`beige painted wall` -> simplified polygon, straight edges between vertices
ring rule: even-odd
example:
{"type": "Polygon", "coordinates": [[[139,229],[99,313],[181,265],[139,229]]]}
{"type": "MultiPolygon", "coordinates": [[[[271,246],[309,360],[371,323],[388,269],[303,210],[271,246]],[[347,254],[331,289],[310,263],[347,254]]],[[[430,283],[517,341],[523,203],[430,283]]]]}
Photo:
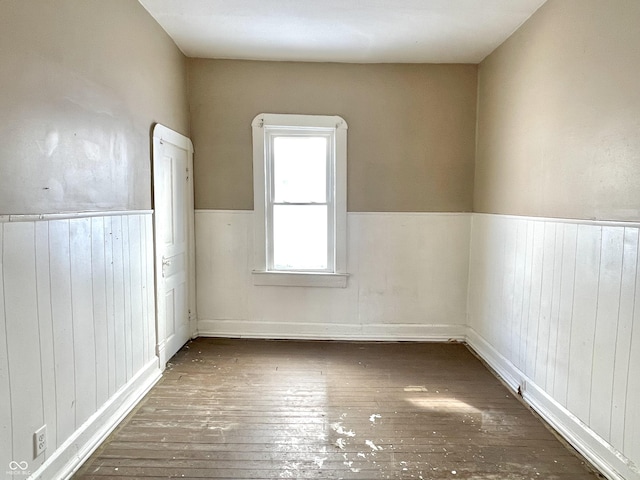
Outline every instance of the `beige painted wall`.
{"type": "Polygon", "coordinates": [[[150,132],[155,121],[188,134],[188,119],[185,58],[166,34],[137,2],[132,0],[87,1],[77,0],[3,0],[0,18],[0,110],[2,117],[0,124],[0,213],[44,213],[84,210],[146,209],[151,207],[150,168],[150,132]]]}
{"type": "Polygon", "coordinates": [[[195,175],[196,209],[253,209],[251,123],[257,113],[337,114],[345,118],[349,125],[348,142],[348,211],[472,211],[477,66],[473,65],[401,65],[397,64],[371,65],[268,62],[188,59],[191,136],[195,146],[195,175]]]}
{"type": "Polygon", "coordinates": [[[586,219],[640,220],[640,27],[640,2],[633,0],[606,2],[599,0],[549,0],[528,22],[480,65],[478,132],[474,207],[475,211],[586,219]]]}

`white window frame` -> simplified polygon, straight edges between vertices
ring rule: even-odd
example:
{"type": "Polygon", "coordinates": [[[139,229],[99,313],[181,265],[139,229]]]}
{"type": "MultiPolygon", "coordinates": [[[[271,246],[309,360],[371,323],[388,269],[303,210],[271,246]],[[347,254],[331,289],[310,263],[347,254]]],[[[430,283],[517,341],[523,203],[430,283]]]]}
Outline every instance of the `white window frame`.
{"type": "Polygon", "coordinates": [[[340,116],[277,114],[263,113],[256,116],[252,122],[253,140],[254,204],[254,269],[252,273],[254,285],[302,286],[312,287],[346,287],[348,274],[346,268],[347,227],[346,222],[347,122],[340,116]],[[273,253],[270,209],[272,190],[272,175],[271,156],[272,140],[276,135],[312,135],[315,133],[319,136],[327,135],[330,139],[327,186],[328,224],[328,268],[322,271],[312,270],[277,270],[273,268],[273,253]]]}

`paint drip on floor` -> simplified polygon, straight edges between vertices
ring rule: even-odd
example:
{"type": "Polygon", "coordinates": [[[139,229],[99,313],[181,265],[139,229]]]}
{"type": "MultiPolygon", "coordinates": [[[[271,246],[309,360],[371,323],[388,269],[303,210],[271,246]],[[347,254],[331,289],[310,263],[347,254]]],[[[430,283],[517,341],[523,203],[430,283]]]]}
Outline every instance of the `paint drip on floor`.
{"type": "Polygon", "coordinates": [[[369,440],[366,440],[365,443],[368,446],[374,451],[384,450],[383,449],[383,448],[379,446],[376,446],[373,441],[369,440]]]}
{"type": "Polygon", "coordinates": [[[342,424],[342,422],[335,422],[330,425],[333,430],[340,435],[344,435],[348,437],[353,437],[357,434],[351,430],[345,430],[342,424]]]}

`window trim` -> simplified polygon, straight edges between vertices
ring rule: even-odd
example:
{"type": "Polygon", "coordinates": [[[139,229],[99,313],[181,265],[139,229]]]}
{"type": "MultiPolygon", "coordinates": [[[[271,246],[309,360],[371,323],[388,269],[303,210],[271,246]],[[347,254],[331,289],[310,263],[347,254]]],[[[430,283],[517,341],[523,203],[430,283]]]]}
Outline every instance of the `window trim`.
{"type": "Polygon", "coordinates": [[[346,249],[347,245],[346,204],[347,146],[347,122],[340,116],[279,114],[261,113],[252,120],[254,195],[254,269],[252,273],[254,285],[261,285],[346,287],[347,279],[347,260],[346,249]],[[268,264],[269,255],[267,213],[269,189],[265,181],[269,177],[267,169],[269,165],[268,158],[270,137],[269,133],[277,129],[284,131],[300,131],[317,129],[331,132],[334,140],[333,179],[333,234],[329,239],[333,238],[333,269],[326,271],[273,270],[268,264]]]}
{"type": "MultiPolygon", "coordinates": [[[[265,158],[271,160],[265,163],[266,178],[271,181],[265,181],[266,190],[265,195],[266,252],[267,264],[267,272],[316,273],[335,273],[335,200],[335,189],[334,185],[335,175],[335,147],[335,132],[333,128],[318,127],[310,128],[291,127],[285,128],[276,126],[264,125],[265,145],[265,158]],[[274,197],[275,191],[273,166],[275,139],[282,136],[289,137],[323,137],[327,139],[326,177],[325,202],[327,209],[327,238],[332,240],[327,242],[327,267],[323,269],[274,269],[274,242],[269,240],[273,238],[274,218],[274,209],[276,205],[287,203],[276,202],[274,197]]],[[[305,205],[312,205],[312,203],[301,203],[305,205]]]]}

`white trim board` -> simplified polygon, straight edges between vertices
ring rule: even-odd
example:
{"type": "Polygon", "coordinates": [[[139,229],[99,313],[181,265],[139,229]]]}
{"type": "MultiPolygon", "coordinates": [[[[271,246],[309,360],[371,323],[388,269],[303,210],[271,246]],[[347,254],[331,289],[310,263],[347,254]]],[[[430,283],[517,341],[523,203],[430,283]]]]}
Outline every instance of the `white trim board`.
{"type": "Polygon", "coordinates": [[[466,340],[467,345],[497,373],[514,392],[520,390],[523,400],[529,405],[570,444],[610,480],[640,480],[640,472],[637,467],[633,465],[619,452],[613,448],[570,412],[548,395],[528,377],[502,355],[472,328],[468,326],[466,340]]]}
{"type": "Polygon", "coordinates": [[[614,220],[583,219],[575,218],[548,217],[536,216],[530,216],[505,214],[483,213],[475,212],[471,215],[474,217],[495,217],[508,219],[533,221],[540,222],[547,222],[588,225],[597,226],[610,226],[627,227],[640,228],[640,222],[636,221],[614,220]]]}
{"type": "MultiPolygon", "coordinates": [[[[475,214],[469,212],[417,212],[413,211],[401,212],[371,212],[351,211],[347,211],[347,216],[443,216],[447,217],[456,216],[463,216],[470,217],[475,214]]],[[[196,209],[195,214],[245,214],[254,215],[254,209],[235,210],[233,209],[196,209]]]]}
{"type": "Polygon", "coordinates": [[[48,221],[84,218],[117,216],[136,215],[149,215],[153,214],[153,210],[133,210],[113,211],[92,211],[76,212],[54,213],[28,214],[16,214],[0,215],[0,223],[48,221]]]}
{"type": "Polygon", "coordinates": [[[199,320],[198,337],[223,337],[302,340],[340,340],[363,341],[424,341],[433,342],[464,341],[466,329],[465,325],[390,324],[359,324],[301,323],[237,320],[199,320]]]}
{"type": "Polygon", "coordinates": [[[161,373],[158,367],[158,360],[156,356],[152,361],[148,362],[134,377],[113,396],[70,437],[29,478],[33,480],[70,479],[72,476],[146,394],[158,381],[161,377],[161,373]]]}

